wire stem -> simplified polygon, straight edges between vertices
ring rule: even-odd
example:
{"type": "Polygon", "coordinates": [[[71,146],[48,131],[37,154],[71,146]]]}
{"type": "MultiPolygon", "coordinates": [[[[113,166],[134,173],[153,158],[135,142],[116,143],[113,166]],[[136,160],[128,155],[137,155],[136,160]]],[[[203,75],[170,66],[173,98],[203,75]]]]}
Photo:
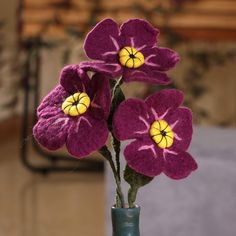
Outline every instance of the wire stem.
{"type": "Polygon", "coordinates": [[[116,184],[116,190],[119,200],[117,199],[116,203],[116,207],[120,207],[124,208],[125,207],[124,198],[123,192],[122,192],[120,180],[117,174],[117,172],[115,166],[115,165],[112,159],[112,155],[110,151],[105,144],[99,151],[105,158],[109,163],[111,167],[116,184]]]}

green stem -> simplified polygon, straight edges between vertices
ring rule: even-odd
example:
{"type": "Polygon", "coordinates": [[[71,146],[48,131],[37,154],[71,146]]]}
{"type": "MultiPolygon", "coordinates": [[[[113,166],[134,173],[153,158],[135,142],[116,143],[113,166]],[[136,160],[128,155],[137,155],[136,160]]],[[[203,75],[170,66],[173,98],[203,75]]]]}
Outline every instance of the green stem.
{"type": "Polygon", "coordinates": [[[135,202],[138,190],[138,187],[132,186],[131,186],[128,192],[128,198],[129,208],[134,208],[135,206],[134,202],[135,202]]]}
{"type": "Polygon", "coordinates": [[[123,80],[122,75],[117,81],[114,86],[112,92],[112,100],[113,100],[116,94],[117,90],[117,88],[118,90],[120,86],[121,86],[123,82],[122,78],[123,80]]]}
{"type": "Polygon", "coordinates": [[[116,165],[117,173],[119,180],[121,180],[120,169],[120,141],[116,139],[116,138],[113,134],[112,132],[112,142],[113,148],[115,152],[115,157],[116,165]]]}
{"type": "Polygon", "coordinates": [[[120,155],[120,143],[114,136],[112,130],[112,122],[114,113],[120,103],[120,102],[124,100],[124,96],[120,88],[120,86],[122,83],[122,77],[121,77],[115,81],[112,81],[111,85],[112,89],[112,102],[110,114],[108,120],[108,126],[110,131],[112,135],[112,143],[115,154],[115,158],[116,166],[113,162],[111,153],[106,146],[103,147],[99,150],[102,155],[108,160],[112,170],[116,183],[117,188],[116,189],[117,194],[116,197],[116,207],[124,207],[125,203],[124,202],[124,197],[121,188],[120,166],[120,159],[119,161],[120,155]]]}
{"type": "Polygon", "coordinates": [[[103,146],[99,151],[105,158],[109,163],[111,167],[115,180],[116,184],[116,190],[118,197],[117,201],[116,202],[116,207],[120,207],[124,208],[125,205],[124,200],[124,196],[121,188],[121,184],[119,179],[117,173],[115,166],[115,165],[112,159],[112,155],[107,146],[103,146]]]}
{"type": "MultiPolygon", "coordinates": [[[[111,131],[112,137],[112,142],[113,148],[115,152],[115,157],[117,173],[119,180],[121,180],[120,171],[120,141],[116,139],[116,138],[112,132],[111,131]]],[[[122,76],[116,81],[116,82],[113,88],[112,93],[112,101],[113,103],[117,96],[119,96],[118,92],[118,88],[119,90],[122,83],[123,83],[122,76]]],[[[117,107],[115,107],[119,105],[120,104],[116,104],[114,108],[113,106],[113,112],[115,111],[117,107]]]]}

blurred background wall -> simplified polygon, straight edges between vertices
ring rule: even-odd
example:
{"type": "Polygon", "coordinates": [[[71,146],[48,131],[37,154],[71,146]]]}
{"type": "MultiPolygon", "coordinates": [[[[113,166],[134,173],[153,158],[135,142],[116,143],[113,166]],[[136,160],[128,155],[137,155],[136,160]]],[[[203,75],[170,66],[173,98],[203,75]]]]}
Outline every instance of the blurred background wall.
{"type": "Polygon", "coordinates": [[[15,110],[18,94],[17,88],[20,78],[20,76],[17,71],[18,60],[17,59],[18,52],[17,41],[17,35],[16,26],[17,22],[16,11],[19,3],[15,0],[10,0],[8,1],[0,1],[0,121],[5,119],[8,117],[13,115],[15,110]]]}
{"type": "MultiPolygon", "coordinates": [[[[66,63],[78,63],[85,58],[82,47],[84,36],[98,21],[106,17],[111,17],[120,24],[130,18],[145,18],[161,30],[161,40],[158,45],[171,47],[178,51],[182,59],[177,68],[169,72],[174,82],[174,87],[182,89],[186,93],[185,103],[193,109],[196,124],[218,125],[225,126],[236,126],[236,92],[235,68],[236,62],[236,2],[232,0],[168,0],[164,1],[158,0],[132,0],[128,1],[123,0],[22,0],[12,0],[8,1],[1,1],[0,6],[1,35],[0,52],[0,121],[21,111],[21,97],[24,73],[23,66],[27,56],[27,48],[22,51],[22,43],[31,40],[37,40],[41,58],[40,74],[41,78],[40,89],[41,96],[45,95],[57,82],[60,69],[66,63]]],[[[125,91],[130,96],[145,96],[153,90],[159,90],[156,86],[133,84],[125,91]]]]}

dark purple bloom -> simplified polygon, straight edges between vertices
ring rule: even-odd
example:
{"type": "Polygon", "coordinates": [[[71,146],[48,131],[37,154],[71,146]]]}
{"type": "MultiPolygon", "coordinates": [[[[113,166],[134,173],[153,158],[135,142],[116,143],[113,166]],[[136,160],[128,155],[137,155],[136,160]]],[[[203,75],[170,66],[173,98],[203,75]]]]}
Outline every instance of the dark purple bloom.
{"type": "Polygon", "coordinates": [[[50,150],[55,150],[61,147],[65,144],[70,154],[79,158],[85,157],[94,151],[99,149],[106,143],[109,133],[106,120],[108,118],[111,100],[111,96],[108,78],[100,74],[94,74],[91,80],[86,73],[81,69],[79,65],[68,65],[62,71],[60,77],[60,84],[49,93],[43,100],[37,111],[38,117],[38,121],[33,130],[34,136],[39,143],[50,150]]]}
{"type": "Polygon", "coordinates": [[[112,75],[113,77],[122,75],[125,82],[136,81],[140,81],[157,84],[167,84],[171,82],[165,72],[174,67],[179,60],[178,54],[170,49],[158,47],[156,45],[160,31],[150,25],[147,21],[139,19],[132,19],[127,21],[120,27],[111,19],[105,19],[96,25],[89,33],[86,38],[84,46],[85,51],[88,57],[97,61],[95,61],[82,63],[82,67],[86,69],[98,71],[112,75]]]}
{"type": "Polygon", "coordinates": [[[144,101],[137,99],[129,99],[121,103],[114,116],[113,125],[113,130],[116,137],[120,140],[134,140],[124,149],[124,155],[129,166],[137,172],[151,177],[156,176],[163,172],[172,179],[179,179],[187,177],[191,172],[197,168],[197,164],[196,163],[189,153],[186,152],[190,143],[192,135],[192,118],[191,111],[184,107],[178,107],[182,104],[183,96],[180,91],[172,89],[167,89],[150,96],[144,101]]]}

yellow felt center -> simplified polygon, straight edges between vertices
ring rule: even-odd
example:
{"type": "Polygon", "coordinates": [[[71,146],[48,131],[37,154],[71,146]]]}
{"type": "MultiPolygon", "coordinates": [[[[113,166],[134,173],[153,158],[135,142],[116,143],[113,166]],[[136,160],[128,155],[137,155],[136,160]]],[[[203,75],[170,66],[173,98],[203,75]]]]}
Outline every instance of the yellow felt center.
{"type": "Polygon", "coordinates": [[[137,68],[144,64],[144,55],[140,52],[135,49],[136,48],[125,46],[127,47],[125,47],[119,51],[119,58],[120,64],[126,67],[131,68],[137,68]]]}
{"type": "Polygon", "coordinates": [[[62,109],[65,114],[72,116],[77,116],[85,113],[89,107],[90,105],[90,99],[88,95],[86,93],[82,92],[78,92],[66,98],[62,105],[62,109]]]}
{"type": "Polygon", "coordinates": [[[158,120],[154,122],[153,123],[149,131],[150,135],[153,140],[157,145],[159,147],[163,149],[171,147],[173,143],[174,139],[174,134],[171,127],[170,126],[165,120],[158,120]]]}

